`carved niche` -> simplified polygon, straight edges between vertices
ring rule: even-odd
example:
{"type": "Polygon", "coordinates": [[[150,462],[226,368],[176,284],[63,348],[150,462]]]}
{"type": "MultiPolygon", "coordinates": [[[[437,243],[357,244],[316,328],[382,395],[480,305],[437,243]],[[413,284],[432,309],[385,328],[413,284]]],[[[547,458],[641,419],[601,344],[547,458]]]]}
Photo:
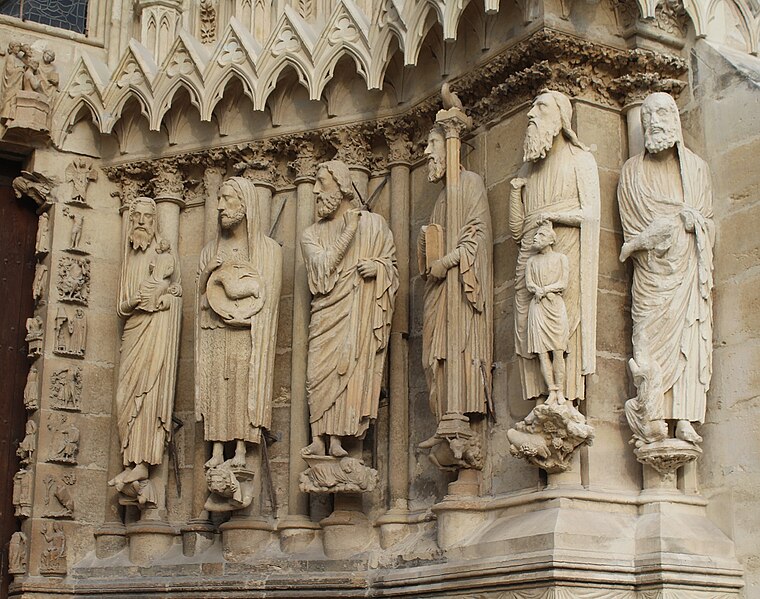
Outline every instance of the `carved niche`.
{"type": "Polygon", "coordinates": [[[59,306],[56,314],[54,330],[55,332],[54,353],[59,355],[82,358],[85,354],[86,336],[87,330],[86,315],[83,308],[76,308],[72,311],[63,306],[59,306]]]}
{"type": "Polygon", "coordinates": [[[51,475],[46,476],[43,480],[44,490],[44,510],[42,516],[46,518],[67,519],[73,518],[75,505],[72,490],[76,482],[76,476],[72,473],[58,477],[51,475]]]}
{"type": "Polygon", "coordinates": [[[66,414],[49,414],[48,419],[47,428],[50,432],[50,437],[47,462],[67,464],[77,464],[80,436],[80,431],[74,424],[69,421],[71,417],[66,414]]]}
{"type": "Polygon", "coordinates": [[[57,522],[45,522],[41,527],[40,532],[45,542],[45,545],[40,556],[40,574],[45,575],[65,576],[67,571],[67,545],[62,523],[57,522]]]}

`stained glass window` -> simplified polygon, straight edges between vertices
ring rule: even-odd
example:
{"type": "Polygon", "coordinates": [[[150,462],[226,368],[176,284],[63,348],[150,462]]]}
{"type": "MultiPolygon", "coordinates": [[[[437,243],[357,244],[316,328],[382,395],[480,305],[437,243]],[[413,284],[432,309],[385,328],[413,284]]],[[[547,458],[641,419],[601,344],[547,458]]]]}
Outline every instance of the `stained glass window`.
{"type": "Polygon", "coordinates": [[[80,33],[86,33],[87,25],[87,12],[88,0],[0,0],[0,13],[22,19],[73,31],[80,33]]]}

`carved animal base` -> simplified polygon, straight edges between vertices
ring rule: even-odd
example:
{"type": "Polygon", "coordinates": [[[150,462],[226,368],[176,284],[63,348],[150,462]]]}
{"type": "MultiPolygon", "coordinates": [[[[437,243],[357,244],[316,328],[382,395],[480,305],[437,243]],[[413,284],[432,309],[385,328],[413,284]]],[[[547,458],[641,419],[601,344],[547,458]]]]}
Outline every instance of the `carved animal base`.
{"type": "Polygon", "coordinates": [[[592,445],[595,430],[586,423],[585,417],[568,401],[562,404],[546,403],[536,406],[524,420],[516,424],[507,434],[510,444],[510,451],[513,456],[523,458],[550,473],[564,472],[570,467],[572,454],[582,444],[592,445]]]}
{"type": "Polygon", "coordinates": [[[305,493],[362,493],[374,491],[378,481],[378,475],[377,470],[365,466],[362,460],[350,457],[338,458],[330,456],[313,456],[307,455],[302,457],[310,467],[300,475],[300,490],[305,493]]]}
{"type": "Polygon", "coordinates": [[[127,505],[136,506],[142,510],[157,507],[158,497],[157,492],[152,481],[148,479],[127,483],[119,482],[115,484],[116,488],[119,493],[119,504],[127,506],[127,505]]]}
{"type": "Polygon", "coordinates": [[[656,470],[664,480],[672,480],[677,470],[687,463],[696,460],[702,454],[702,450],[697,445],[679,439],[672,438],[642,445],[633,450],[639,463],[650,466],[656,470]]]}

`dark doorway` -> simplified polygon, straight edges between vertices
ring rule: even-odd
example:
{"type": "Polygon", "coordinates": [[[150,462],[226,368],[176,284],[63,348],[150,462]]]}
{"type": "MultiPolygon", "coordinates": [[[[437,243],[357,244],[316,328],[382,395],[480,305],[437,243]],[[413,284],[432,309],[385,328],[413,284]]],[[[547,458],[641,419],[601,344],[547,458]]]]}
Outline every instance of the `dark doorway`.
{"type": "Polygon", "coordinates": [[[23,400],[23,393],[30,364],[26,356],[25,329],[26,319],[34,313],[34,305],[31,293],[35,268],[35,242],[37,223],[36,204],[28,198],[17,200],[11,185],[13,178],[20,174],[20,164],[0,159],[0,562],[2,577],[0,584],[0,598],[6,599],[9,585],[7,546],[11,536],[18,528],[12,501],[13,477],[20,466],[15,451],[24,434],[26,415],[23,400]]]}

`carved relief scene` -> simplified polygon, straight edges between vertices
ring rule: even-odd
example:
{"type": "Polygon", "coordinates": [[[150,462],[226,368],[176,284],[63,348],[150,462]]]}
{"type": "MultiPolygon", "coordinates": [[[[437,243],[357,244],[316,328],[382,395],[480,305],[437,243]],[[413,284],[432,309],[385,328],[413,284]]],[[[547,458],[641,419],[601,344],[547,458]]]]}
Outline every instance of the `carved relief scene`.
{"type": "Polygon", "coordinates": [[[13,528],[6,537],[11,597],[34,599],[51,596],[388,597],[749,599],[760,584],[751,535],[760,469],[751,459],[760,412],[752,390],[757,324],[747,310],[757,298],[753,225],[760,216],[753,156],[760,145],[755,79],[760,22],[738,9],[669,2],[551,2],[323,0],[319,2],[165,1],[90,1],[71,22],[85,20],[84,33],[55,33],[55,27],[0,14],[0,29],[12,39],[1,59],[0,150],[22,157],[10,189],[30,204],[37,227],[23,293],[32,308],[20,320],[24,370],[15,404],[27,421],[13,443],[13,528]],[[743,119],[740,127],[718,112],[718,101],[743,119]]]}

